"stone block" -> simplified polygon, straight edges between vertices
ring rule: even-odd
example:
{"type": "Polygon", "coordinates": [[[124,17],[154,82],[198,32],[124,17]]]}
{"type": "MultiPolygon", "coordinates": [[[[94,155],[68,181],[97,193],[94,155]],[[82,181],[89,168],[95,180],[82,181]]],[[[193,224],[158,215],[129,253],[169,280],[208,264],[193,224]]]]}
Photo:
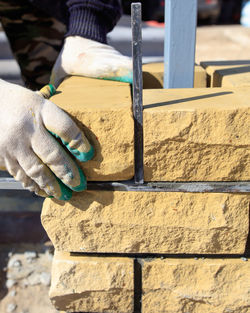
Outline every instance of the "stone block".
{"type": "Polygon", "coordinates": [[[134,278],[133,259],[123,258],[98,257],[76,256],[70,256],[70,254],[56,252],[54,258],[52,266],[52,281],[50,291],[50,298],[54,306],[59,310],[70,312],[113,313],[132,313],[134,306],[134,278]]]}
{"type": "MultiPolygon", "coordinates": [[[[149,63],[143,65],[143,88],[146,89],[150,89],[163,88],[164,74],[164,63],[149,63]]],[[[201,66],[197,65],[195,65],[194,74],[194,88],[202,88],[207,86],[206,76],[206,72],[205,71],[201,66]]]]}
{"type": "Polygon", "coordinates": [[[143,89],[156,89],[163,88],[164,74],[164,63],[147,63],[149,64],[144,64],[142,70],[143,68],[143,89]]]}
{"type": "Polygon", "coordinates": [[[144,165],[145,181],[239,181],[250,180],[250,105],[249,101],[250,95],[249,88],[244,87],[240,88],[217,88],[154,90],[144,90],[144,165]]]}
{"type": "Polygon", "coordinates": [[[245,194],[193,193],[136,192],[86,191],[76,195],[68,202],[46,199],[42,211],[42,223],[56,249],[60,251],[77,252],[131,253],[194,253],[213,254],[230,253],[235,254],[244,252],[249,228],[249,206],[250,196],[245,194]]]}
{"type": "Polygon", "coordinates": [[[106,181],[109,180],[124,180],[132,178],[134,174],[134,136],[133,132],[134,126],[132,115],[131,93],[129,84],[88,78],[80,77],[70,77],[63,82],[57,90],[57,94],[50,99],[52,101],[72,116],[83,130],[95,149],[95,155],[92,161],[80,164],[88,180],[106,181]]]}
{"type": "Polygon", "coordinates": [[[206,88],[207,86],[207,76],[205,70],[199,65],[195,65],[194,72],[194,88],[206,88]]]}
{"type": "Polygon", "coordinates": [[[250,304],[250,288],[249,279],[250,263],[239,259],[201,259],[197,260],[191,259],[171,259],[147,261],[142,261],[142,313],[171,313],[175,312],[196,313],[223,313],[236,312],[245,313],[249,312],[250,304]]]}
{"type": "Polygon", "coordinates": [[[236,61],[213,61],[201,62],[201,66],[206,70],[208,76],[209,86],[212,87],[233,87],[250,86],[250,60],[238,60],[236,61]]]}

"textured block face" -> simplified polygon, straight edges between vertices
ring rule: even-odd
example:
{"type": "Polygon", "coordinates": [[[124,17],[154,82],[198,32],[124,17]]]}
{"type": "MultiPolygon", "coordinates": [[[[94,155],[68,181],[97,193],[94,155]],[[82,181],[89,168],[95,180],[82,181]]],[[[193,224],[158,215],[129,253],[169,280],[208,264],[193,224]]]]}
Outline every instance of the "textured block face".
{"type": "Polygon", "coordinates": [[[201,62],[202,67],[205,69],[210,80],[210,87],[235,87],[250,86],[250,60],[239,60],[237,61],[215,61],[201,62]]]}
{"type": "Polygon", "coordinates": [[[142,300],[142,313],[171,313],[176,312],[201,313],[215,313],[236,312],[245,313],[249,312],[250,303],[250,299],[249,295],[250,291],[249,276],[250,266],[250,262],[245,262],[240,259],[211,259],[207,260],[181,259],[170,259],[166,260],[156,260],[149,262],[144,261],[142,267],[142,289],[143,293],[142,300]]]}
{"type": "Polygon", "coordinates": [[[52,280],[50,292],[50,297],[55,307],[59,310],[70,312],[86,312],[99,313],[103,312],[112,313],[133,313],[134,285],[134,280],[133,259],[124,258],[94,257],[72,256],[66,253],[59,253],[57,252],[54,257],[52,268],[52,280]]]}
{"type": "MultiPolygon", "coordinates": [[[[148,64],[144,64],[143,67],[143,87],[144,89],[148,89],[163,88],[164,74],[164,63],[150,63],[148,64]]],[[[206,77],[206,73],[205,71],[201,66],[195,65],[194,72],[194,88],[205,88],[207,84],[206,77]]]]}
{"type": "Polygon", "coordinates": [[[188,89],[156,90],[144,90],[144,163],[145,181],[241,181],[250,179],[250,105],[249,100],[250,94],[249,89],[244,87],[236,89],[215,88],[211,89],[188,89]]]}
{"type": "Polygon", "coordinates": [[[74,196],[71,201],[64,203],[46,198],[42,213],[42,223],[57,250],[73,252],[105,252],[128,253],[209,253],[213,254],[224,253],[244,253],[249,225],[249,195],[225,194],[210,194],[149,192],[129,192],[87,191],[74,196]]]}
{"type": "Polygon", "coordinates": [[[88,180],[106,181],[109,180],[124,180],[132,178],[134,174],[134,142],[133,135],[134,124],[131,111],[132,105],[130,89],[129,84],[79,77],[70,77],[61,84],[58,89],[58,94],[52,97],[51,101],[55,103],[72,116],[83,130],[93,146],[95,150],[95,157],[89,162],[80,164],[88,180]]]}

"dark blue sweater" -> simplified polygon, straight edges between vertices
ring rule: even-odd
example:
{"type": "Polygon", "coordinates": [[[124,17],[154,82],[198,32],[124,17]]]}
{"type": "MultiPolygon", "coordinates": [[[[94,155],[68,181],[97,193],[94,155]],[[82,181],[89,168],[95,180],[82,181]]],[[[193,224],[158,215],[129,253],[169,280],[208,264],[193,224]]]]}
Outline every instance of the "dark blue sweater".
{"type": "Polygon", "coordinates": [[[112,30],[121,16],[122,12],[120,0],[45,0],[29,0],[32,4],[51,15],[55,17],[67,25],[67,31],[66,36],[72,36],[76,35],[104,43],[106,43],[106,34],[112,30]]]}

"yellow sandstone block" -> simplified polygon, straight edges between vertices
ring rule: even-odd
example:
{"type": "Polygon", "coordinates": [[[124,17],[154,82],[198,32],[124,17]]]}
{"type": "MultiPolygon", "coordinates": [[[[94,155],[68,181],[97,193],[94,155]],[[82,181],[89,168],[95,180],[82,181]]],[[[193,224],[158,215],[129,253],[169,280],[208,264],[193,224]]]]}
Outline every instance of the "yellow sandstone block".
{"type": "Polygon", "coordinates": [[[249,88],[243,87],[234,89],[218,88],[190,89],[150,90],[144,90],[144,169],[146,181],[239,181],[250,180],[250,93],[249,88]]]}
{"type": "Polygon", "coordinates": [[[147,261],[142,261],[142,313],[172,313],[176,312],[201,313],[221,313],[238,312],[245,313],[249,312],[250,304],[250,286],[249,279],[250,263],[240,259],[201,259],[197,260],[191,259],[171,259],[147,261]]]}
{"type": "Polygon", "coordinates": [[[164,63],[149,63],[143,65],[143,88],[146,89],[154,89],[163,88],[164,76],[164,63]]]}
{"type": "Polygon", "coordinates": [[[206,253],[210,254],[229,253],[244,253],[249,227],[249,195],[210,193],[205,194],[191,193],[138,192],[131,192],[87,191],[76,195],[68,202],[46,199],[42,211],[42,223],[57,251],[81,252],[148,253],[206,253]]]}
{"type": "Polygon", "coordinates": [[[132,313],[134,305],[134,280],[133,259],[123,258],[100,257],[72,256],[68,253],[62,253],[56,252],[54,258],[52,266],[52,279],[50,291],[50,298],[56,309],[69,312],[116,313],[132,313]]]}
{"type": "Polygon", "coordinates": [[[57,94],[50,99],[52,101],[72,116],[83,130],[93,145],[95,150],[95,155],[93,160],[80,164],[88,180],[97,180],[101,181],[114,180],[124,180],[132,178],[134,174],[134,135],[133,133],[134,125],[131,108],[132,104],[130,88],[129,84],[81,77],[70,77],[63,82],[57,90],[57,94]]]}
{"type": "Polygon", "coordinates": [[[195,65],[194,72],[194,88],[206,88],[207,86],[207,78],[205,70],[200,66],[199,65],[195,65]]]}
{"type": "Polygon", "coordinates": [[[201,62],[201,66],[206,70],[208,76],[209,86],[212,87],[233,87],[250,86],[250,60],[239,60],[237,61],[209,61],[201,62]]]}
{"type": "MultiPolygon", "coordinates": [[[[250,180],[250,155],[249,151],[250,141],[249,93],[248,88],[243,87],[235,89],[200,89],[144,90],[144,168],[146,181],[221,181],[250,180]]],[[[77,77],[71,77],[63,82],[59,88],[58,93],[51,99],[57,104],[74,117],[83,129],[94,146],[96,154],[93,160],[81,165],[88,179],[93,181],[122,180],[131,179],[134,174],[134,128],[131,107],[130,85],[123,83],[77,77]]]]}
{"type": "MultiPolygon", "coordinates": [[[[144,89],[148,89],[163,88],[164,74],[164,63],[149,63],[143,65],[143,87],[144,89]]],[[[206,73],[204,69],[200,66],[199,65],[195,65],[194,74],[194,88],[203,88],[207,87],[206,73]]]]}

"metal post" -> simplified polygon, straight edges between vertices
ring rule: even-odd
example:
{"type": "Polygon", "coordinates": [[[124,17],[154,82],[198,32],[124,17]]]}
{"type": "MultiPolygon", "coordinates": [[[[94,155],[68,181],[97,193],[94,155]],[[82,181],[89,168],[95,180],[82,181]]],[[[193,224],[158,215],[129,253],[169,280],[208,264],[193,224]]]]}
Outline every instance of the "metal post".
{"type": "Polygon", "coordinates": [[[134,126],[134,153],[135,171],[135,175],[134,179],[136,184],[143,184],[144,180],[143,159],[143,108],[142,104],[143,100],[142,95],[143,86],[142,69],[142,42],[141,19],[141,3],[132,3],[131,8],[131,16],[132,38],[132,46],[133,68],[133,104],[134,126]]]}
{"type": "Polygon", "coordinates": [[[164,52],[164,64],[165,68],[164,81],[164,88],[193,88],[195,55],[196,34],[197,16],[197,0],[165,0],[165,29],[164,52]]]}
{"type": "Polygon", "coordinates": [[[5,177],[1,178],[0,176],[0,190],[24,190],[24,189],[21,183],[17,181],[16,182],[13,178],[5,177]]]}

